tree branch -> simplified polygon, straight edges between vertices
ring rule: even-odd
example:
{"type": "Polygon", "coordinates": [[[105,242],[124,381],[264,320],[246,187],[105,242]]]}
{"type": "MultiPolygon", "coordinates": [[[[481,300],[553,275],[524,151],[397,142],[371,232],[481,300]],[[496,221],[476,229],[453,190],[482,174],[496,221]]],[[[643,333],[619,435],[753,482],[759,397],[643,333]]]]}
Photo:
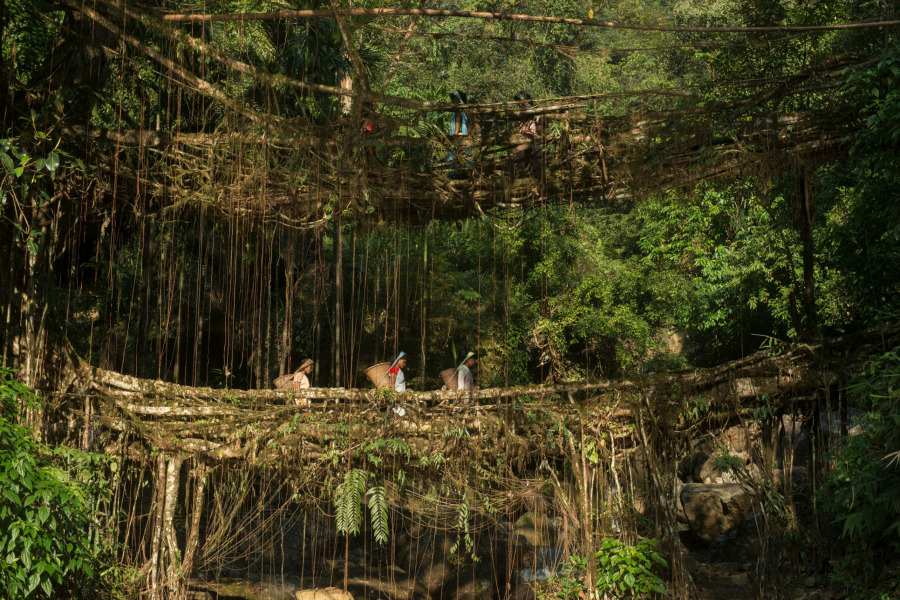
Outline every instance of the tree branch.
{"type": "Polygon", "coordinates": [[[823,32],[839,30],[900,26],[900,20],[855,22],[831,25],[738,27],[709,27],[653,25],[614,22],[594,19],[582,19],[537,15],[475,11],[412,8],[349,8],[339,10],[315,9],[250,13],[206,14],[167,14],[161,18],[166,21],[181,22],[245,21],[323,17],[331,17],[335,15],[380,17],[391,16],[419,16],[464,18],[486,20],[501,20],[572,25],[576,26],[647,31],[703,33],[757,33],[780,32],[823,32]]]}

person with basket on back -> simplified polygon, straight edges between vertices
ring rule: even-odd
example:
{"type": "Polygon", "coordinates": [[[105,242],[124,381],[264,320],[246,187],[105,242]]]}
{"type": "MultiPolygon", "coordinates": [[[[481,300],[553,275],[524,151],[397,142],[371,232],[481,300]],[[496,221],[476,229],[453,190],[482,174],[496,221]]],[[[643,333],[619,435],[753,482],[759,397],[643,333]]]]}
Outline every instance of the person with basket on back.
{"type": "Polygon", "coordinates": [[[470,369],[475,366],[477,360],[474,352],[469,352],[457,369],[457,389],[462,390],[471,391],[474,386],[474,377],[470,369]]]}
{"type": "Polygon", "coordinates": [[[401,368],[405,367],[408,361],[406,353],[401,351],[398,356],[392,364],[389,371],[390,381],[390,388],[397,392],[406,392],[406,386],[405,377],[401,368]]]}
{"type": "MultiPolygon", "coordinates": [[[[300,391],[311,387],[309,376],[313,371],[315,362],[311,358],[306,358],[301,363],[297,370],[293,373],[276,378],[274,382],[276,389],[288,391],[300,391]]],[[[293,402],[297,405],[309,404],[309,400],[299,397],[295,397],[293,402]]]]}

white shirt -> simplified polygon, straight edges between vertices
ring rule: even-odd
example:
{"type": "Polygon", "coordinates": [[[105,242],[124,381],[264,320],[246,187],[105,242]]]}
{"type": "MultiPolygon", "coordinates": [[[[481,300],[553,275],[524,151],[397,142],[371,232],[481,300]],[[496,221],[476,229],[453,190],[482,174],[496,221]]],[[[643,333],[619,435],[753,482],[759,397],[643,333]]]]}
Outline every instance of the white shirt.
{"type": "Polygon", "coordinates": [[[310,387],[310,383],[305,373],[301,371],[299,371],[294,374],[293,380],[295,389],[304,389],[310,387]]]}
{"type": "Polygon", "coordinates": [[[395,376],[395,383],[394,387],[395,391],[400,392],[405,392],[406,390],[405,378],[402,370],[398,370],[395,376]]]}
{"type": "MultiPolygon", "coordinates": [[[[310,388],[310,383],[308,377],[304,372],[298,371],[294,376],[292,380],[293,384],[293,389],[297,390],[310,388]]],[[[300,406],[309,404],[309,400],[302,398],[295,398],[294,401],[296,405],[300,406]]]]}
{"type": "Polygon", "coordinates": [[[473,380],[470,369],[464,364],[459,366],[457,373],[457,389],[462,390],[467,390],[473,388],[473,380]]]}

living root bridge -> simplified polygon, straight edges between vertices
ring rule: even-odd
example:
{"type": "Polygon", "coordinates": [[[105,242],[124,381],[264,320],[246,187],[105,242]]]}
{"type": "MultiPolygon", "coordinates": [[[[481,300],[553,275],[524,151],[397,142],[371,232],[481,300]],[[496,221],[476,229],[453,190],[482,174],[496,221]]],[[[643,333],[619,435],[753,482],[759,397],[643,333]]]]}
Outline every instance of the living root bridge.
{"type": "MultiPolygon", "coordinates": [[[[332,197],[361,220],[482,218],[490,209],[527,208],[551,202],[596,205],[619,199],[753,174],[781,173],[787,167],[806,168],[846,155],[846,141],[858,127],[857,108],[838,102],[823,110],[784,114],[790,98],[839,88],[851,73],[881,58],[838,54],[795,73],[771,77],[540,99],[528,111],[510,102],[465,105],[465,111],[494,124],[493,132],[470,136],[464,143],[428,133],[426,113],[455,111],[452,105],[384,94],[368,86],[365,67],[356,64],[356,84],[351,88],[324,85],[269,72],[177,27],[178,22],[240,21],[318,16],[337,19],[358,14],[374,17],[457,17],[628,29],[709,33],[809,32],[897,26],[900,22],[888,21],[800,27],[708,28],[612,23],[589,19],[409,8],[364,8],[211,15],[161,15],[115,0],[98,0],[90,5],[75,0],[59,0],[62,5],[84,17],[171,76],[174,85],[202,96],[221,108],[225,116],[216,134],[190,130],[150,133],[143,129],[82,130],[77,127],[64,128],[66,143],[80,148],[89,143],[99,164],[117,164],[116,173],[96,173],[97,199],[109,204],[123,201],[108,182],[146,189],[149,203],[139,209],[144,214],[156,214],[186,206],[209,207],[222,215],[253,213],[304,230],[324,225],[332,197]],[[374,131],[365,134],[353,118],[344,125],[259,111],[194,66],[211,60],[267,89],[339,97],[358,107],[365,103],[393,107],[376,114],[374,131]],[[515,162],[517,123],[526,116],[538,116],[547,124],[536,138],[543,150],[540,161],[515,162]],[[626,115],[599,115],[591,101],[616,97],[675,97],[681,101],[665,110],[658,102],[626,115]],[[473,165],[450,169],[441,159],[465,144],[475,151],[473,165]],[[197,61],[176,60],[145,40],[157,36],[197,61]],[[385,165],[364,150],[376,144],[396,150],[385,165]],[[178,179],[181,191],[173,202],[170,186],[158,183],[178,179]],[[249,156],[266,157],[248,169],[249,156]]],[[[359,63],[353,43],[346,47],[352,61],[359,63]]]]}
{"type": "MultiPolygon", "coordinates": [[[[151,598],[182,598],[193,572],[208,570],[276,525],[277,518],[300,501],[330,515],[332,503],[358,508],[365,494],[376,493],[383,511],[406,511],[445,529],[461,526],[460,539],[469,534],[470,517],[477,514],[483,525],[552,502],[566,530],[579,537],[589,552],[595,550],[589,533],[600,513],[591,508],[621,501],[626,491],[651,483],[646,498],[666,523],[675,523],[674,460],[688,437],[724,428],[764,405],[769,426],[774,426],[775,416],[821,397],[820,392],[846,379],[845,365],[900,341],[900,323],[812,345],[779,346],[715,368],[621,380],[478,390],[471,392],[442,391],[395,394],[358,389],[314,389],[293,393],[270,390],[227,390],[191,387],[133,377],[81,364],[72,375],[72,388],[56,394],[86,425],[83,440],[98,430],[108,453],[120,457],[123,497],[143,498],[141,488],[152,482],[151,494],[131,507],[138,555],[151,598]],[[362,482],[355,495],[339,500],[356,480],[362,482]],[[706,410],[691,410],[699,397],[707,399],[706,410]],[[296,398],[308,399],[308,404],[294,405],[296,398]],[[247,529],[257,518],[260,530],[247,529]],[[553,498],[543,493],[549,484],[553,498]]],[[[676,531],[667,539],[677,553],[676,531]]]]}
{"type": "Polygon", "coordinates": [[[246,21],[320,17],[327,18],[338,16],[364,16],[373,17],[396,16],[419,16],[492,20],[504,20],[541,23],[565,24],[574,26],[651,31],[706,33],[810,32],[823,32],[848,29],[860,29],[899,26],[900,21],[894,20],[857,22],[829,25],[725,27],[704,27],[625,23],[599,20],[497,12],[414,8],[336,8],[331,10],[317,9],[248,13],[208,14],[168,14],[161,17],[164,21],[185,22],[246,21]]]}
{"type": "Polygon", "coordinates": [[[842,381],[848,354],[875,351],[882,339],[899,334],[900,324],[808,345],[779,346],[718,367],[620,380],[457,391],[410,392],[395,394],[363,389],[326,388],[287,392],[276,390],[234,390],[184,386],[156,380],[142,379],[84,365],[80,370],[81,392],[100,401],[95,411],[111,431],[136,435],[140,443],[169,452],[200,453],[213,460],[256,456],[274,440],[289,435],[293,441],[307,440],[305,457],[311,461],[321,457],[331,428],[343,428],[350,422],[357,426],[359,439],[376,439],[387,431],[404,434],[422,451],[438,451],[446,445],[446,431],[512,436],[523,451],[522,459],[545,453],[539,433],[547,419],[564,423],[580,421],[596,434],[613,422],[634,423],[641,398],[645,399],[673,425],[683,416],[685,399],[702,397],[732,413],[751,412],[762,398],[768,398],[772,412],[778,412],[780,402],[796,402],[798,397],[842,381]],[[539,413],[537,430],[528,432],[539,413]]]}

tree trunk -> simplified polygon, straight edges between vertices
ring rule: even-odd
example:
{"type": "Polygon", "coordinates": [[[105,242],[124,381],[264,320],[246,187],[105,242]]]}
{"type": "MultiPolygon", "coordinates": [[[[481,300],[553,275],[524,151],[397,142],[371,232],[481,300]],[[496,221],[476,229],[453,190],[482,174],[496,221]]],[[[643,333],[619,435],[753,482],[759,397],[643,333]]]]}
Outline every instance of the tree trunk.
{"type": "Polygon", "coordinates": [[[182,312],[184,281],[184,271],[179,268],[178,290],[177,303],[176,330],[175,332],[176,342],[173,378],[176,383],[181,383],[181,364],[182,312]]]}
{"type": "Polygon", "coordinates": [[[163,524],[163,513],[165,496],[166,462],[166,457],[164,453],[160,453],[157,458],[157,469],[154,490],[154,498],[152,508],[153,517],[150,521],[153,531],[151,541],[151,553],[146,567],[151,600],[155,600],[161,597],[160,566],[160,543],[162,538],[163,524]]]}
{"type": "Polygon", "coordinates": [[[290,370],[292,339],[294,284],[293,247],[291,247],[284,261],[285,275],[285,300],[284,317],[279,362],[279,377],[287,374],[290,370]]]}
{"type": "Polygon", "coordinates": [[[420,355],[420,380],[419,389],[423,389],[423,385],[426,378],[426,344],[428,329],[427,325],[428,321],[429,287],[428,254],[429,233],[432,226],[423,228],[423,254],[422,267],[423,271],[422,286],[421,332],[420,355]]]}
{"type": "MultiPolygon", "coordinates": [[[[9,92],[9,77],[6,66],[0,66],[0,135],[5,135],[7,127],[6,124],[9,116],[7,112],[9,92]]],[[[5,7],[5,0],[0,0],[0,47],[1,49],[5,33],[6,14],[5,7]]]]}
{"type": "Polygon", "coordinates": [[[200,519],[202,515],[203,505],[205,499],[207,467],[205,461],[202,457],[198,457],[192,474],[195,484],[195,490],[193,496],[193,503],[187,536],[184,557],[181,570],[184,580],[189,580],[197,563],[197,550],[199,546],[200,519]]]}
{"type": "Polygon", "coordinates": [[[343,353],[342,340],[342,322],[343,318],[342,303],[343,288],[342,281],[342,243],[341,220],[339,215],[335,222],[334,255],[334,333],[333,356],[333,380],[335,386],[342,387],[342,381],[341,362],[343,353]]]}
{"type": "Polygon", "coordinates": [[[807,339],[813,339],[817,334],[817,318],[815,296],[815,261],[813,233],[813,218],[814,208],[811,201],[810,186],[810,174],[808,168],[802,171],[799,183],[798,195],[799,227],[803,248],[802,252],[804,285],[803,303],[805,319],[803,337],[807,339]]]}
{"type": "Polygon", "coordinates": [[[151,304],[153,273],[153,258],[155,254],[155,220],[152,216],[141,221],[142,234],[141,279],[142,303],[135,347],[137,348],[136,356],[135,373],[142,377],[151,377],[150,372],[146,365],[150,355],[149,348],[151,325],[151,315],[150,310],[151,304]]]}
{"type": "MultiPolygon", "coordinates": [[[[341,101],[342,113],[345,115],[350,115],[353,97],[348,95],[346,96],[341,96],[341,101]]],[[[340,87],[351,92],[353,88],[353,80],[350,74],[346,74],[341,78],[340,87]]]]}
{"type": "MultiPolygon", "coordinates": [[[[263,389],[269,388],[272,380],[271,373],[272,361],[271,363],[273,334],[272,317],[272,276],[266,278],[266,312],[265,337],[264,341],[265,355],[264,372],[261,384],[258,388],[263,389]]],[[[266,272],[271,273],[273,269],[273,264],[272,264],[274,252],[270,246],[269,258],[266,272]]]]}
{"type": "MultiPolygon", "coordinates": [[[[4,330],[2,344],[2,350],[0,350],[0,364],[9,364],[11,348],[13,321],[13,315],[12,306],[20,292],[16,276],[16,260],[10,260],[7,265],[6,276],[0,283],[0,289],[6,290],[5,309],[3,316],[4,330]]],[[[3,224],[0,230],[6,237],[5,243],[0,248],[4,256],[15,256],[15,245],[14,238],[15,234],[11,228],[3,224]]]]}
{"type": "Polygon", "coordinates": [[[39,379],[42,375],[47,342],[46,321],[50,304],[49,295],[52,284],[52,275],[53,255],[58,237],[58,227],[61,210],[58,199],[39,205],[32,199],[31,229],[24,250],[26,257],[26,292],[22,299],[22,317],[24,324],[24,344],[21,350],[24,361],[21,375],[23,383],[33,387],[39,387],[39,379]]]}
{"type": "MultiPolygon", "coordinates": [[[[146,567],[151,600],[161,600],[167,597],[179,597],[184,576],[182,567],[174,522],[175,513],[178,501],[181,468],[185,459],[183,454],[178,453],[168,457],[162,452],[158,455],[153,508],[151,554],[146,567]]],[[[191,534],[194,534],[193,527],[199,524],[199,510],[195,505],[194,514],[198,517],[191,522],[192,528],[191,534]]],[[[198,486],[198,496],[202,495],[202,479],[198,486]]],[[[193,552],[190,559],[194,560],[193,552]]]]}
{"type": "Polygon", "coordinates": [[[177,454],[168,461],[164,491],[164,507],[162,527],[162,538],[165,557],[166,575],[165,586],[168,590],[169,596],[179,597],[182,580],[182,576],[177,539],[174,524],[174,517],[178,498],[180,478],[180,472],[184,459],[183,455],[177,454]]]}

